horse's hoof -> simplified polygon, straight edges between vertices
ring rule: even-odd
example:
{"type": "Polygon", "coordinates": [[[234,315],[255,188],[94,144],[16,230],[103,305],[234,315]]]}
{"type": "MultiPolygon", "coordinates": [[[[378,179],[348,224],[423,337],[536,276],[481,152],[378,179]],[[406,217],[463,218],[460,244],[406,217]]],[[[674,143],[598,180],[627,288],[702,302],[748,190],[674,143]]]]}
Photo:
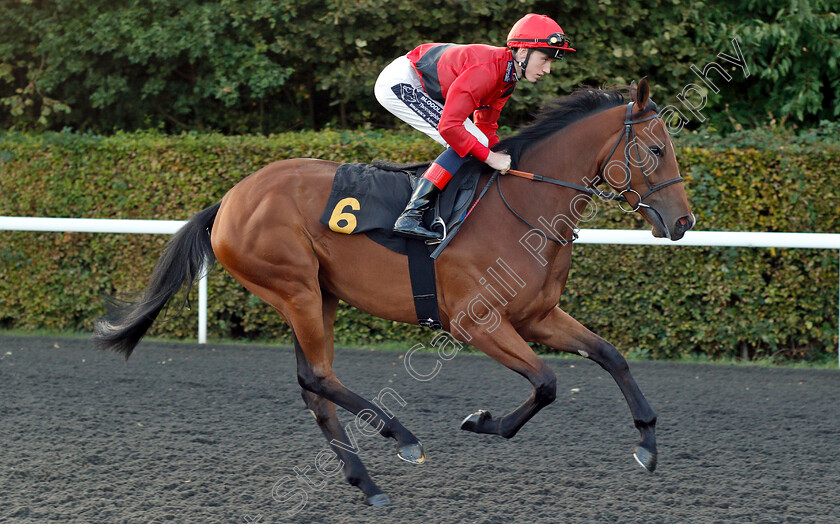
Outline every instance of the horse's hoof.
{"type": "Polygon", "coordinates": [[[636,451],[633,456],[639,464],[649,472],[652,473],[655,471],[657,464],[657,454],[641,446],[637,446],[636,451]]]}
{"type": "Polygon", "coordinates": [[[366,498],[366,504],[376,507],[384,507],[390,505],[391,502],[386,493],[380,493],[366,498]]]}
{"type": "Polygon", "coordinates": [[[426,458],[424,450],[421,444],[417,443],[404,446],[398,448],[398,457],[407,462],[419,464],[425,462],[426,458]]]}
{"type": "Polygon", "coordinates": [[[492,419],[491,414],[485,410],[480,410],[472,414],[471,414],[464,419],[461,424],[460,429],[477,433],[480,433],[479,429],[483,424],[492,419]]]}

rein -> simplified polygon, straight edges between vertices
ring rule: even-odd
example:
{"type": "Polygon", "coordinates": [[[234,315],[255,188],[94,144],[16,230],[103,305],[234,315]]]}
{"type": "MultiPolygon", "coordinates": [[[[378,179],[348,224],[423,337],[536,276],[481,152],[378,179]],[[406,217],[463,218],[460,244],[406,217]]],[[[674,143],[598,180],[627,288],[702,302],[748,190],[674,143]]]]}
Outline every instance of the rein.
{"type": "Polygon", "coordinates": [[[607,200],[626,202],[626,198],[618,194],[612,192],[602,191],[596,188],[584,186],[559,180],[541,175],[518,170],[510,169],[504,174],[509,174],[534,181],[550,183],[556,185],[573,189],[607,200]]]}
{"type": "MultiPolygon", "coordinates": [[[[576,190],[605,200],[630,203],[624,195],[629,192],[635,194],[638,199],[635,206],[629,211],[619,204],[620,209],[628,213],[635,212],[644,207],[651,207],[642,201],[655,192],[676,183],[684,181],[681,176],[669,180],[655,185],[650,182],[639,153],[633,125],[659,118],[658,109],[652,102],[654,114],[644,118],[633,119],[632,109],[636,102],[630,102],[627,106],[624,124],[624,130],[607,156],[604,164],[599,169],[599,180],[605,180],[604,173],[606,167],[622,140],[626,142],[623,166],[627,177],[626,187],[618,193],[600,190],[596,188],[575,184],[533,173],[510,169],[505,173],[536,182],[543,182],[576,190]],[[643,195],[630,188],[631,175],[629,145],[634,145],[638,165],[649,190],[643,195]]],[[[500,176],[497,180],[498,191],[503,202],[510,212],[521,221],[551,241],[564,245],[578,239],[577,230],[573,230],[572,238],[567,240],[555,238],[547,234],[540,228],[536,228],[514,210],[507,201],[502,193],[500,176]]]]}
{"type": "MultiPolygon", "coordinates": [[[[497,177],[497,186],[500,197],[507,208],[512,214],[527,225],[532,230],[536,231],[543,236],[552,241],[564,245],[577,240],[578,236],[577,230],[573,230],[571,239],[558,239],[546,233],[540,228],[535,227],[513,209],[507,201],[502,192],[501,185],[501,177],[497,177]]],[[[555,179],[543,177],[540,175],[518,171],[510,170],[506,172],[534,181],[547,182],[588,192],[592,189],[573,184],[569,184],[555,179]]]]}

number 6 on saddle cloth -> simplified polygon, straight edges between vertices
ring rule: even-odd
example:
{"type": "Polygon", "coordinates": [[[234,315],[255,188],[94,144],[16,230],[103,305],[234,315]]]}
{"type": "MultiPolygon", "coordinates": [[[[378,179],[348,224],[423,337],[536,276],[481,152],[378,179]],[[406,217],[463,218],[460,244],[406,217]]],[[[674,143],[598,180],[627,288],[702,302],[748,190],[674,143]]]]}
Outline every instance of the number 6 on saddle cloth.
{"type": "MultiPolygon", "coordinates": [[[[341,165],[336,172],[328,202],[319,221],[336,233],[350,234],[365,233],[372,240],[394,251],[408,256],[412,290],[419,324],[434,329],[440,328],[435,281],[434,260],[430,255],[435,246],[428,246],[422,241],[403,237],[393,234],[394,222],[403,210],[420,176],[427,170],[429,163],[407,165],[376,161],[372,164],[350,163],[341,165]]],[[[424,218],[426,227],[442,227],[444,238],[434,254],[435,258],[455,234],[466,217],[477,188],[480,175],[486,166],[477,160],[466,162],[454,175],[452,180],[439,195],[436,204],[424,218]]]]}

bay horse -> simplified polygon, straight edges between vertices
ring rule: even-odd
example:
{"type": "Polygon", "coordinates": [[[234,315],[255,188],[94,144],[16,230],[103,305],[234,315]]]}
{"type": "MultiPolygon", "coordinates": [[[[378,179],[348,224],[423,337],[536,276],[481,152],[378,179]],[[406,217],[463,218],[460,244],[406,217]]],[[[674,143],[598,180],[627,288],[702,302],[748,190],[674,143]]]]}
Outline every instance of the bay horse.
{"type": "MultiPolygon", "coordinates": [[[[465,418],[461,429],[511,438],[536,413],[556,399],[556,376],[528,345],[529,341],[591,359],[611,374],[626,399],[640,438],[633,456],[650,473],[656,468],[655,415],[627,367],[627,362],[614,346],[589,330],[557,306],[570,268],[575,227],[594,195],[605,198],[594,186],[605,182],[650,223],[654,236],[679,240],[694,224],[671,139],[654,103],[649,102],[649,85],[645,79],[630,86],[628,104],[620,90],[583,89],[546,107],[531,124],[498,144],[495,149],[509,151],[516,167],[551,185],[508,175],[497,178],[498,192],[489,190],[436,262],[436,282],[442,328],[528,379],[534,391],[516,410],[497,418],[482,410],[465,418]],[[484,302],[478,307],[474,299],[486,287],[485,271],[501,260],[519,284],[514,293],[483,293],[484,302]],[[496,318],[491,328],[486,320],[492,311],[496,318]]],[[[318,221],[329,197],[337,163],[315,159],[293,159],[272,163],[239,182],[218,203],[194,215],[168,243],[156,265],[143,297],[98,321],[94,334],[98,347],[129,355],[167,302],[185,284],[192,285],[206,260],[216,259],[240,284],[272,306],[293,329],[298,381],[305,402],[342,464],[348,482],[363,491],[366,503],[382,507],[391,501],[374,482],[352,447],[335,413],[338,404],[395,442],[399,458],[421,464],[426,458],[419,440],[390,413],[353,392],[335,376],[333,327],[339,300],[381,318],[408,323],[416,322],[407,258],[370,240],[367,236],[335,233],[318,221]]]]}

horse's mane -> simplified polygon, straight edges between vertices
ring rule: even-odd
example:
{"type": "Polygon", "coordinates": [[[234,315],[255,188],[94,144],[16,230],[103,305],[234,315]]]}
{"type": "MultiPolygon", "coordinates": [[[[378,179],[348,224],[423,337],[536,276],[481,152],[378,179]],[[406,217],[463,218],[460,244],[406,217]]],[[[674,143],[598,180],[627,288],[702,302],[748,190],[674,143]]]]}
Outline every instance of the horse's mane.
{"type": "Polygon", "coordinates": [[[621,89],[608,89],[582,88],[565,97],[558,98],[545,104],[535,116],[535,120],[530,124],[516,131],[516,133],[506,138],[492,148],[496,151],[504,150],[511,156],[512,166],[517,166],[521,155],[529,147],[544,138],[583,118],[604,110],[624,104],[625,100],[621,89]]]}

